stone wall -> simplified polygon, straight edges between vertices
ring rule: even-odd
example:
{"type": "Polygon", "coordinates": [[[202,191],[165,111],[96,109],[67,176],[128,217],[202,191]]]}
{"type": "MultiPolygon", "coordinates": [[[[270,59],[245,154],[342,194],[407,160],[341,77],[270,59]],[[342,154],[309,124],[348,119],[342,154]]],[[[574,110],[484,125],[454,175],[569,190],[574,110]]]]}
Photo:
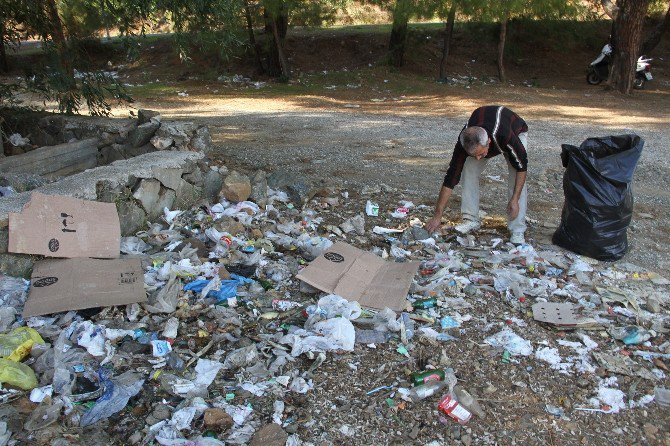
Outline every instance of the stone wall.
{"type": "Polygon", "coordinates": [[[211,138],[207,126],[200,126],[191,122],[163,121],[159,113],[148,110],[139,110],[137,119],[114,119],[98,117],[50,115],[22,115],[21,119],[6,117],[6,131],[13,132],[20,136],[5,142],[5,154],[10,155],[0,160],[0,173],[13,175],[35,173],[35,169],[29,167],[40,163],[42,159],[44,168],[37,173],[43,176],[53,176],[66,175],[155,151],[164,150],[197,151],[208,152],[211,147],[211,138]],[[63,153],[69,153],[68,157],[58,157],[60,163],[49,171],[50,162],[49,157],[53,158],[54,146],[63,153]]]}
{"type": "Polygon", "coordinates": [[[28,201],[32,190],[46,194],[70,196],[84,199],[115,203],[119,214],[122,235],[134,235],[137,231],[147,228],[149,222],[160,221],[164,209],[187,209],[203,200],[210,203],[218,200],[227,170],[210,165],[204,154],[211,150],[211,139],[208,128],[189,122],[163,121],[158,113],[140,109],[137,119],[116,119],[112,118],[50,115],[24,115],[22,138],[31,142],[24,147],[13,147],[13,155],[0,159],[0,186],[12,186],[17,193],[0,198],[0,273],[16,276],[29,277],[36,256],[23,255],[8,253],[8,213],[19,212],[28,201]],[[74,174],[60,178],[50,178],[59,173],[74,174]]]}

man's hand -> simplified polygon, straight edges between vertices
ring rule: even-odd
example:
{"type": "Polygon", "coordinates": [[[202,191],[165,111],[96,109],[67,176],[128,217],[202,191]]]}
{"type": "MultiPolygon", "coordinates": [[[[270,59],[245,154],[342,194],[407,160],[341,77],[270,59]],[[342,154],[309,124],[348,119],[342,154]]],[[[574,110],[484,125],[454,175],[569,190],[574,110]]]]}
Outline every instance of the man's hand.
{"type": "Polygon", "coordinates": [[[508,214],[510,220],[513,220],[518,216],[519,212],[519,204],[518,199],[511,198],[508,204],[507,210],[508,214]]]}
{"type": "Polygon", "coordinates": [[[432,218],[426,223],[425,228],[429,233],[432,233],[438,229],[441,225],[441,216],[435,216],[432,218]]]}

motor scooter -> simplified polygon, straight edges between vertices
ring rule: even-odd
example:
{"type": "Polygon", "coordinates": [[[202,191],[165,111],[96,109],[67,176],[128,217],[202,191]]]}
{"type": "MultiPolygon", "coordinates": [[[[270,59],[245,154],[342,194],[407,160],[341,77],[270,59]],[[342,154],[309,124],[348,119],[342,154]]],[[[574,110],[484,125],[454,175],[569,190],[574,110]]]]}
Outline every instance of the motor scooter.
{"type": "MultiPolygon", "coordinates": [[[[611,44],[606,44],[597,58],[590,63],[587,75],[587,83],[594,85],[598,85],[603,81],[608,79],[612,50],[611,44]]],[[[636,66],[636,73],[633,86],[637,89],[643,89],[645,82],[653,79],[651,72],[651,63],[652,59],[643,55],[638,58],[636,66]]]]}

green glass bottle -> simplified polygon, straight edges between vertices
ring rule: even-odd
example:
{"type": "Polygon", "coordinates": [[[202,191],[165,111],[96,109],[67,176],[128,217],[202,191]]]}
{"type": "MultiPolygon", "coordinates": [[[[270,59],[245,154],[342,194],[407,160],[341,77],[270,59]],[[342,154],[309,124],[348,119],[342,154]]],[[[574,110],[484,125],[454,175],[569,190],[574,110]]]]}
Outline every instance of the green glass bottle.
{"type": "Polygon", "coordinates": [[[417,386],[426,384],[434,382],[443,381],[445,378],[445,371],[438,369],[433,369],[420,372],[412,373],[411,377],[411,381],[413,386],[417,386]]]}
{"type": "Polygon", "coordinates": [[[432,308],[437,306],[437,298],[435,297],[429,297],[431,298],[419,299],[417,300],[412,304],[414,309],[425,309],[432,308]]]}

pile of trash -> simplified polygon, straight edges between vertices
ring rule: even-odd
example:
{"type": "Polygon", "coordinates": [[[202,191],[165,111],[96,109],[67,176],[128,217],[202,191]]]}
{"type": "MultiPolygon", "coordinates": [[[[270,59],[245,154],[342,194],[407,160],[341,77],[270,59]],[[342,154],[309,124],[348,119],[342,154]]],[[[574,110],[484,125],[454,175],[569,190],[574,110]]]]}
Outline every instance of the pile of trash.
{"type": "MultiPolygon", "coordinates": [[[[667,373],[670,356],[668,279],[630,264],[604,264],[550,246],[510,245],[493,229],[484,229],[475,235],[427,234],[420,222],[430,210],[404,200],[391,207],[353,201],[346,191],[315,198],[303,206],[291,202],[285,192],[269,189],[264,209],[253,202],[222,202],[186,210],[164,210],[163,218],[135,236],[121,238],[122,259],[140,259],[147,299],[123,305],[88,308],[23,318],[23,307],[46,278],[22,279],[0,275],[0,383],[0,444],[69,444],[93,440],[111,443],[176,445],[271,444],[306,445],[318,442],[320,423],[327,423],[329,414],[316,412],[305,418],[300,409],[305,397],[321,391],[326,375],[319,372],[334,358],[350,358],[347,380],[357,381],[357,358],[382,350],[410,362],[411,374],[391,369],[378,376],[380,385],[368,390],[361,398],[377,398],[395,410],[424,405],[445,425],[487,423],[487,408],[477,392],[488,392],[462,380],[463,371],[445,353],[451,346],[469,342],[502,364],[549,368],[556,376],[585,377],[590,397],[568,407],[547,405],[547,413],[564,418],[574,411],[612,413],[670,402],[667,373]],[[356,300],[319,290],[296,278],[322,257],[336,263],[344,261],[332,253],[336,242],[346,240],[387,262],[417,265],[402,309],[362,307],[356,300]],[[635,396],[619,385],[627,376],[637,379],[635,396]],[[336,210],[355,205],[360,213],[343,218],[336,210]],[[417,353],[432,350],[432,360],[420,361],[417,353]]],[[[342,438],[351,437],[354,427],[335,426],[342,438]]],[[[357,284],[340,283],[341,294],[351,293],[357,284]]],[[[369,264],[356,261],[347,268],[353,273],[369,264]]],[[[377,272],[365,269],[360,280],[377,272]]],[[[386,281],[389,291],[399,285],[386,281]]]]}

